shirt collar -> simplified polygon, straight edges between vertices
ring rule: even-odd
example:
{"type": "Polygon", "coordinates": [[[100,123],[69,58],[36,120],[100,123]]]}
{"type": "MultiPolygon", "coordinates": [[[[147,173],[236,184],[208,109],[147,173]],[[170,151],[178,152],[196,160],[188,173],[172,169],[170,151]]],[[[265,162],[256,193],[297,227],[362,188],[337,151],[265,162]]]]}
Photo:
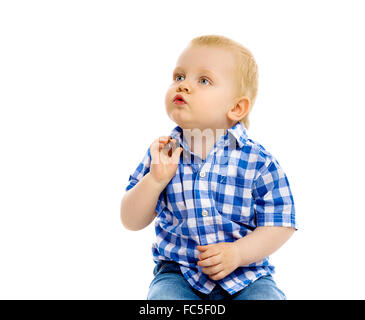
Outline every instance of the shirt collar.
{"type": "MultiPolygon", "coordinates": [[[[237,122],[235,125],[228,129],[226,134],[223,138],[223,140],[227,140],[228,136],[229,135],[235,139],[240,148],[242,148],[248,138],[247,131],[245,127],[241,122],[237,122]]],[[[172,131],[170,135],[171,138],[175,138],[183,147],[185,147],[185,143],[182,139],[183,130],[180,126],[176,126],[172,131]]]]}
{"type": "Polygon", "coordinates": [[[237,122],[234,126],[227,130],[236,140],[240,148],[242,148],[245,144],[248,138],[247,131],[247,130],[244,125],[240,122],[237,122]]]}

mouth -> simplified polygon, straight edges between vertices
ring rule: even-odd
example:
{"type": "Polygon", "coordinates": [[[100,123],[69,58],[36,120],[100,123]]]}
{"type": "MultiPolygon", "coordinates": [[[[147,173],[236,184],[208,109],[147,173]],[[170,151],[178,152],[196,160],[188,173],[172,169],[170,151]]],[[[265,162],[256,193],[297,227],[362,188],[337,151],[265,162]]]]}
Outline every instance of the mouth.
{"type": "Polygon", "coordinates": [[[174,103],[178,105],[181,105],[186,104],[186,103],[183,97],[179,94],[175,96],[173,100],[173,104],[174,103]]]}

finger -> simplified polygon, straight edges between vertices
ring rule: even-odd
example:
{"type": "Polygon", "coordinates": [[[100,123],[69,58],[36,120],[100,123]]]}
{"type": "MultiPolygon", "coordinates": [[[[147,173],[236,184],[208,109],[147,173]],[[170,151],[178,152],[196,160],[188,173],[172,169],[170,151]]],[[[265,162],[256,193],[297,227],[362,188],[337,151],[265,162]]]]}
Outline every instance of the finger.
{"type": "Polygon", "coordinates": [[[221,263],[221,257],[218,253],[218,255],[207,258],[203,260],[198,261],[198,266],[205,267],[213,266],[218,264],[221,263]]]}
{"type": "Polygon", "coordinates": [[[159,140],[159,150],[161,150],[163,148],[167,148],[171,142],[171,138],[169,137],[160,137],[159,140]]]}
{"type": "Polygon", "coordinates": [[[183,148],[181,147],[178,148],[177,147],[173,153],[172,152],[171,158],[171,162],[175,164],[179,164],[180,160],[181,152],[182,154],[183,148]]]}
{"type": "Polygon", "coordinates": [[[164,144],[169,142],[171,139],[171,137],[165,136],[161,136],[163,137],[159,137],[158,140],[159,142],[164,143],[164,144]]]}
{"type": "Polygon", "coordinates": [[[214,248],[215,246],[215,244],[211,244],[207,245],[203,245],[205,246],[198,245],[197,248],[199,251],[204,252],[208,250],[210,250],[214,248]]]}
{"type": "Polygon", "coordinates": [[[203,245],[205,246],[198,245],[197,248],[199,251],[205,251],[209,249],[210,247],[210,245],[203,245]]]}
{"type": "Polygon", "coordinates": [[[208,276],[213,280],[219,280],[223,279],[226,275],[224,271],[221,271],[215,274],[211,275],[208,276]]]}
{"type": "Polygon", "coordinates": [[[212,250],[208,250],[203,253],[199,255],[199,260],[201,261],[211,257],[216,256],[220,254],[220,252],[217,252],[212,250]]]}
{"type": "Polygon", "coordinates": [[[161,136],[158,138],[158,142],[164,144],[165,144],[171,141],[171,137],[169,136],[161,136]]]}
{"type": "Polygon", "coordinates": [[[219,273],[220,272],[224,270],[222,269],[224,269],[222,264],[219,264],[214,266],[203,268],[202,267],[202,272],[209,275],[214,275],[219,273]]]}

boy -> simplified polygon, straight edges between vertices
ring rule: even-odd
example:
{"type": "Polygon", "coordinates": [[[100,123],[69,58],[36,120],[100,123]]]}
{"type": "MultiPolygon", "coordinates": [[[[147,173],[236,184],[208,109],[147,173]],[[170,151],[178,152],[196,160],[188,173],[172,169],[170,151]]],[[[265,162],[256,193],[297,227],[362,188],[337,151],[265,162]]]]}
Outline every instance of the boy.
{"type": "Polygon", "coordinates": [[[151,246],[155,264],[154,278],[150,285],[147,299],[161,299],[209,300],[230,299],[238,300],[253,299],[286,299],[285,295],[276,285],[271,275],[275,269],[269,262],[268,257],[290,238],[296,227],[294,202],[287,177],[276,159],[258,143],[248,138],[247,131],[249,124],[248,116],[256,99],[258,77],[256,63],[250,51],[231,39],[221,36],[210,35],[194,38],[180,56],[173,74],[173,81],[167,92],[165,101],[167,114],[178,126],[167,136],[163,136],[153,141],[139,166],[130,177],[121,205],[121,221],[128,230],[139,230],[147,226],[155,219],[156,242],[151,246]]]}

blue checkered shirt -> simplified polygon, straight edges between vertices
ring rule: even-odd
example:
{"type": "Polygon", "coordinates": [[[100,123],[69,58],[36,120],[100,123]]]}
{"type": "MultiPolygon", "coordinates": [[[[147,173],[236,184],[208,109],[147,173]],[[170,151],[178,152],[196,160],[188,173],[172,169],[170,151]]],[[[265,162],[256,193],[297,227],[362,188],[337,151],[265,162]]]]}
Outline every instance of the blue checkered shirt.
{"type": "MultiPolygon", "coordinates": [[[[178,125],[170,134],[183,149],[176,174],[162,192],[159,197],[155,210],[157,214],[155,221],[156,240],[152,245],[153,260],[156,264],[161,260],[178,262],[182,274],[191,286],[205,294],[209,294],[217,283],[231,295],[243,289],[249,284],[262,276],[274,273],[274,266],[270,264],[268,257],[244,267],[239,267],[221,280],[213,280],[201,270],[197,263],[200,252],[195,246],[224,242],[233,242],[249,234],[259,226],[280,226],[297,228],[295,217],[294,201],[287,177],[276,159],[258,143],[248,138],[246,128],[239,122],[219,138],[205,160],[191,152],[183,136],[183,130],[178,125]]],[[[149,148],[135,171],[129,178],[129,184],[125,190],[131,189],[150,170],[151,156],[149,148]]]]}

